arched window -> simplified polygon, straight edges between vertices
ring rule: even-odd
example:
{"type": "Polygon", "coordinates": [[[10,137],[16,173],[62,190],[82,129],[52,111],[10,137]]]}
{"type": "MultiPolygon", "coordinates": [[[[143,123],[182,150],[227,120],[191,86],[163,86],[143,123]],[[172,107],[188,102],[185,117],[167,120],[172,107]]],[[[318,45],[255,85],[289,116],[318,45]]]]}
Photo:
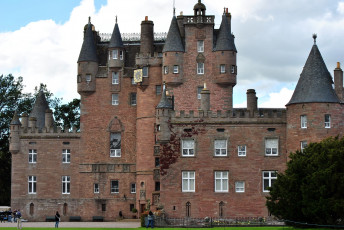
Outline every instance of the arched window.
{"type": "Polygon", "coordinates": [[[63,215],[66,215],[68,210],[68,207],[67,203],[64,203],[63,208],[63,215]]]}
{"type": "Polygon", "coordinates": [[[219,217],[223,217],[224,207],[224,203],[222,200],[219,204],[219,217]]]}
{"type": "Polygon", "coordinates": [[[189,217],[191,216],[191,204],[192,203],[188,202],[186,204],[186,216],[189,217]]]}
{"type": "Polygon", "coordinates": [[[30,203],[30,211],[29,212],[31,216],[34,215],[34,204],[32,203],[30,203]]]}

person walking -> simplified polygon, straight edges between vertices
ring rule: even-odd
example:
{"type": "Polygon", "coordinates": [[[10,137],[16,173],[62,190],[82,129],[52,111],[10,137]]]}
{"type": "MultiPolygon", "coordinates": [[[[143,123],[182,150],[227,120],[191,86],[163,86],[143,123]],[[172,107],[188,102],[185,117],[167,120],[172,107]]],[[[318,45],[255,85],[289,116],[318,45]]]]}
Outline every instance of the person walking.
{"type": "Polygon", "coordinates": [[[153,227],[154,229],[154,215],[151,210],[150,212],[149,210],[148,218],[147,216],[148,222],[146,227],[147,229],[150,225],[152,229],[153,227]]]}
{"type": "Polygon", "coordinates": [[[16,215],[17,225],[17,229],[22,229],[22,228],[21,213],[19,209],[16,211],[15,217],[16,215]]]}
{"type": "Polygon", "coordinates": [[[60,220],[60,215],[58,211],[56,211],[55,218],[55,228],[58,228],[60,220]]]}

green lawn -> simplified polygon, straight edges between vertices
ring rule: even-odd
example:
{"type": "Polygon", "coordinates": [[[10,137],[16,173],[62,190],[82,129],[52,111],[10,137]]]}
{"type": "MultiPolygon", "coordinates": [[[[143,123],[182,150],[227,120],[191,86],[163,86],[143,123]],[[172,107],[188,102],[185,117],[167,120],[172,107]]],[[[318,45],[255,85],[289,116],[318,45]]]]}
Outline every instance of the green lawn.
{"type": "MultiPolygon", "coordinates": [[[[224,227],[204,228],[154,228],[154,230],[295,230],[294,228],[290,227],[285,227],[281,226],[283,227],[224,227]]],[[[135,228],[84,228],[63,228],[61,229],[68,230],[93,230],[91,229],[100,230],[130,230],[135,228]]],[[[28,230],[32,230],[36,229],[43,230],[48,229],[52,229],[55,227],[45,228],[28,228],[24,226],[23,229],[28,230]]],[[[2,228],[0,224],[0,230],[12,230],[17,228],[15,227],[6,227],[2,228]]],[[[141,228],[136,228],[134,229],[141,230],[145,230],[146,228],[139,227],[141,228]]],[[[310,229],[301,229],[304,230],[320,230],[318,229],[314,229],[308,228],[310,229]]],[[[320,229],[323,230],[327,230],[325,229],[320,229]]]]}

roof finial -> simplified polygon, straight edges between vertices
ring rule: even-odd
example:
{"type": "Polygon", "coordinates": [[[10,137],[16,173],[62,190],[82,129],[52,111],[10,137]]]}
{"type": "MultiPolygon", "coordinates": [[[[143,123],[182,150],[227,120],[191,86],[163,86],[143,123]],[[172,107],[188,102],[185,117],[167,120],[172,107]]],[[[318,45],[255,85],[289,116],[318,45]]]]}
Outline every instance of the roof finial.
{"type": "Polygon", "coordinates": [[[115,23],[117,24],[117,14],[116,17],[115,23]]]}
{"type": "Polygon", "coordinates": [[[314,45],[316,45],[316,42],[317,34],[314,33],[313,36],[314,41],[314,45]]]}
{"type": "Polygon", "coordinates": [[[175,16],[175,0],[173,0],[173,16],[175,16]]]}
{"type": "Polygon", "coordinates": [[[89,25],[91,22],[91,17],[89,15],[88,20],[89,25]]]}
{"type": "Polygon", "coordinates": [[[223,12],[225,15],[226,7],[224,7],[224,8],[224,12],[223,12]]]}

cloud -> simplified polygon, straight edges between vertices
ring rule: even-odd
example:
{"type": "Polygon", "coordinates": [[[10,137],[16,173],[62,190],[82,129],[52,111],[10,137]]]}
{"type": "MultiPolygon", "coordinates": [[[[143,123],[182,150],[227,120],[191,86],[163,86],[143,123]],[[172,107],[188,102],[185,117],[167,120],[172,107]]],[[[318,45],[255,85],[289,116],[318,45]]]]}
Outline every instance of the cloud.
{"type": "Polygon", "coordinates": [[[260,108],[284,108],[285,106],[290,100],[293,93],[293,90],[290,90],[286,88],[283,88],[279,91],[281,92],[274,93],[270,93],[269,96],[268,100],[262,103],[259,103],[259,99],[258,98],[258,103],[260,108]]]}
{"type": "Polygon", "coordinates": [[[344,2],[339,2],[338,5],[337,11],[341,14],[344,14],[344,2]]]}

